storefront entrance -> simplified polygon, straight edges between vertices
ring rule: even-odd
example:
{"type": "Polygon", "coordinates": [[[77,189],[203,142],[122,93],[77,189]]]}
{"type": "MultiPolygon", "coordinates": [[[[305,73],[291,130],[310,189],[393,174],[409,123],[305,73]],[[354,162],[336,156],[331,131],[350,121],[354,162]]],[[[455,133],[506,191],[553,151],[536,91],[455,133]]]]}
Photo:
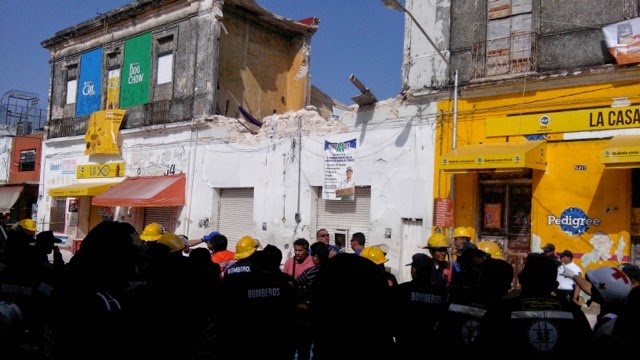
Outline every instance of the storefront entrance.
{"type": "MultiPolygon", "coordinates": [[[[479,229],[479,241],[492,241],[498,244],[502,250],[505,260],[513,265],[515,275],[521,271],[526,257],[530,250],[531,230],[531,212],[532,196],[531,177],[530,173],[521,174],[482,174],[479,179],[479,208],[476,228],[479,229]]],[[[513,287],[518,287],[517,276],[514,277],[513,287]]]]}

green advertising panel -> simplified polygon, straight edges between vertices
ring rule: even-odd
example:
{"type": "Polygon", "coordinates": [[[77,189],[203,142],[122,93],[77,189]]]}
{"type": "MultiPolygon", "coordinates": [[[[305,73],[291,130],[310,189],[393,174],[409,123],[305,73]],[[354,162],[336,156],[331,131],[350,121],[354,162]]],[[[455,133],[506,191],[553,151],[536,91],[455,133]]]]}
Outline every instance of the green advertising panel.
{"type": "Polygon", "coordinates": [[[124,61],[122,70],[120,100],[120,108],[124,109],[135,106],[145,104],[149,102],[151,72],[151,43],[152,37],[151,33],[146,33],[126,41],[124,48],[124,61]]]}

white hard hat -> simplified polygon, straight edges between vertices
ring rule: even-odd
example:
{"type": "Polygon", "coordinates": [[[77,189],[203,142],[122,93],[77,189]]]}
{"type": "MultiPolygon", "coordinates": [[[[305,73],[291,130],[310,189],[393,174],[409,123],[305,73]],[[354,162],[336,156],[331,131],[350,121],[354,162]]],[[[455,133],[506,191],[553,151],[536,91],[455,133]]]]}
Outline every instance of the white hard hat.
{"type": "Polygon", "coordinates": [[[597,269],[589,270],[586,273],[586,278],[593,284],[593,288],[599,293],[606,302],[625,302],[628,295],[632,288],[631,282],[625,273],[615,267],[608,266],[604,266],[597,269]]]}

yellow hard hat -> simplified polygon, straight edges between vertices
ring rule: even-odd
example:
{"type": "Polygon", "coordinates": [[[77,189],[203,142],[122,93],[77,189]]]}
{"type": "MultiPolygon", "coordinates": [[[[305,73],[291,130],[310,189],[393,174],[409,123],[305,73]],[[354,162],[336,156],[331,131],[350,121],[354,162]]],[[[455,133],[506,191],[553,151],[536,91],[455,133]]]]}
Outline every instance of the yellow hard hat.
{"type": "Polygon", "coordinates": [[[140,236],[140,239],[146,241],[156,241],[165,233],[165,229],[159,224],[154,222],[147,225],[140,236]]]}
{"type": "Polygon", "coordinates": [[[372,246],[370,247],[366,247],[361,251],[360,256],[368,259],[372,261],[376,264],[379,265],[384,263],[388,261],[388,259],[386,259],[384,254],[380,248],[376,246],[372,246]]]}
{"type": "Polygon", "coordinates": [[[454,238],[459,237],[465,237],[470,238],[471,236],[469,231],[468,228],[464,227],[456,227],[453,232],[453,236],[454,238]]]}
{"type": "Polygon", "coordinates": [[[158,243],[163,244],[170,248],[171,252],[174,252],[183,250],[185,246],[185,243],[182,238],[178,235],[171,233],[165,233],[158,238],[158,243]]]}
{"type": "Polygon", "coordinates": [[[504,260],[501,250],[498,244],[494,242],[490,241],[482,241],[477,244],[477,249],[481,250],[490,255],[491,255],[491,258],[504,260]]]}
{"type": "Polygon", "coordinates": [[[427,245],[423,248],[438,248],[447,247],[447,248],[451,246],[449,242],[445,236],[443,234],[439,233],[434,233],[434,234],[430,236],[427,242],[427,245]]]}
{"type": "Polygon", "coordinates": [[[21,220],[18,223],[21,228],[25,230],[35,232],[36,230],[36,223],[31,219],[26,218],[21,220]]]}
{"type": "Polygon", "coordinates": [[[236,245],[236,249],[234,259],[238,260],[246,258],[250,256],[255,252],[259,245],[251,236],[245,236],[240,239],[236,245]]]}

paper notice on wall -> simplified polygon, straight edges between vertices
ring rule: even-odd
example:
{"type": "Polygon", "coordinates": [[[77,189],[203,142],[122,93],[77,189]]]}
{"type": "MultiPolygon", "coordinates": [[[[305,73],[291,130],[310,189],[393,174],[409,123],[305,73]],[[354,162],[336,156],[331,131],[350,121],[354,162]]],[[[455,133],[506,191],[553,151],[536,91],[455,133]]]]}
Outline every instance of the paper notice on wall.
{"type": "Polygon", "coordinates": [[[344,142],[334,143],[325,141],[324,146],[325,157],[324,166],[324,182],[322,198],[328,200],[355,200],[355,195],[354,156],[357,145],[356,139],[352,139],[344,142]]]}
{"type": "Polygon", "coordinates": [[[484,204],[484,210],[483,229],[501,229],[501,212],[502,204],[484,204]]]}
{"type": "Polygon", "coordinates": [[[618,64],[627,64],[640,62],[640,17],[632,19],[610,25],[603,28],[603,32],[608,50],[616,60],[618,64]]]}

